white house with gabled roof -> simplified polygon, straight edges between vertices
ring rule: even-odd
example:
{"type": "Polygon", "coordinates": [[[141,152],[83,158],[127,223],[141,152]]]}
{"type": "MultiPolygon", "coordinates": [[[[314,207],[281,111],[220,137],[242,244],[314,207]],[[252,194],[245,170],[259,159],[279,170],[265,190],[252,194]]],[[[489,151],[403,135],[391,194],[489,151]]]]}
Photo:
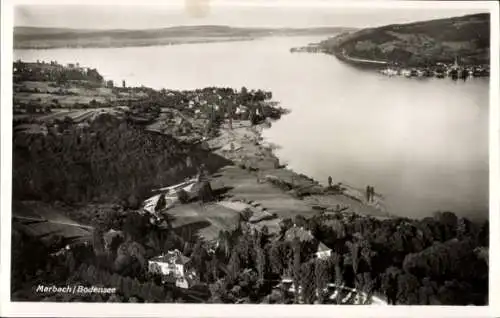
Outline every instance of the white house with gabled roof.
{"type": "Polygon", "coordinates": [[[190,284],[194,279],[196,275],[194,272],[187,269],[186,266],[189,263],[190,259],[182,254],[179,250],[175,249],[166,253],[153,258],[148,261],[148,268],[149,272],[159,274],[163,276],[170,276],[175,278],[175,285],[181,288],[189,288],[190,284]]]}

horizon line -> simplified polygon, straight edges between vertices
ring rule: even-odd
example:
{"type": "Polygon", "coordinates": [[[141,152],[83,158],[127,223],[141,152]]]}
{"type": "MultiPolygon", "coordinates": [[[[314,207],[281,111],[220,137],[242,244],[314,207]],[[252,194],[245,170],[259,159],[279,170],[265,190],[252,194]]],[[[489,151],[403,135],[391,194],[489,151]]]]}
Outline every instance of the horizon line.
{"type": "Polygon", "coordinates": [[[358,29],[362,27],[356,27],[333,25],[327,25],[307,26],[303,27],[285,26],[240,26],[225,24],[176,24],[178,25],[164,26],[166,27],[142,28],[81,28],[58,26],[49,26],[27,25],[14,25],[14,28],[27,28],[50,29],[57,29],[95,31],[138,31],[157,30],[177,28],[198,27],[224,27],[236,29],[274,29],[278,30],[283,29],[289,29],[298,30],[302,29],[333,28],[358,29]]]}
{"type": "Polygon", "coordinates": [[[450,19],[476,15],[484,15],[486,14],[491,16],[491,12],[487,11],[485,12],[479,12],[431,19],[419,20],[415,20],[399,23],[387,23],[371,26],[368,25],[364,26],[353,26],[331,25],[317,25],[297,27],[291,26],[247,26],[223,24],[179,24],[168,26],[149,28],[80,28],[61,26],[51,26],[29,25],[13,25],[13,29],[20,28],[56,29],[63,29],[71,31],[142,31],[161,30],[177,28],[200,27],[224,27],[236,29],[246,29],[255,30],[264,29],[279,30],[283,29],[300,30],[327,28],[339,28],[356,30],[370,28],[375,28],[394,25],[401,25],[450,19]]]}

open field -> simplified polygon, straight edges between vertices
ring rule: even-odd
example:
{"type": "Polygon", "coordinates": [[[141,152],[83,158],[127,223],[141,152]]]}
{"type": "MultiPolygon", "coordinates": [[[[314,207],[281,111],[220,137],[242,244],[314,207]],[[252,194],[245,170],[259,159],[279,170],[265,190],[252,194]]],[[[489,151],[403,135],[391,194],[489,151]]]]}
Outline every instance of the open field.
{"type": "Polygon", "coordinates": [[[63,211],[58,211],[56,207],[36,201],[26,201],[20,202],[14,201],[12,210],[13,226],[29,235],[40,239],[43,243],[48,244],[58,235],[69,242],[82,241],[87,241],[91,239],[92,230],[91,226],[81,224],[65,216],[63,211]]]}
{"type": "Polygon", "coordinates": [[[254,172],[234,166],[224,167],[211,181],[214,188],[226,188],[231,189],[226,193],[233,200],[252,201],[258,204],[267,212],[274,213],[280,218],[293,217],[300,214],[308,218],[321,212],[314,210],[312,206],[320,206],[324,208],[333,210],[339,207],[348,207],[348,211],[356,211],[361,214],[379,216],[386,215],[382,197],[377,194],[374,205],[366,204],[362,190],[346,185],[342,185],[345,189],[344,194],[336,194],[322,193],[324,188],[316,181],[285,168],[277,167],[275,163],[276,159],[273,154],[271,147],[267,146],[260,138],[261,126],[251,127],[249,122],[241,121],[233,122],[233,129],[223,128],[219,136],[208,142],[215,152],[237,163],[252,161],[251,168],[259,169],[254,172]],[[317,192],[322,194],[306,196],[302,200],[267,181],[270,179],[275,179],[291,184],[295,188],[306,189],[314,189],[313,193],[317,192]],[[236,145],[233,152],[222,147],[232,143],[236,145]]]}
{"type": "Polygon", "coordinates": [[[280,189],[268,183],[262,183],[257,180],[257,175],[254,175],[238,167],[231,166],[221,169],[219,175],[212,180],[213,188],[223,188],[225,187],[231,189],[226,193],[234,200],[244,200],[247,202],[252,201],[257,203],[269,213],[275,213],[280,217],[284,218],[288,217],[292,217],[298,214],[304,215],[305,217],[312,216],[314,213],[309,205],[302,201],[295,198],[291,195],[284,192],[280,189]]]}
{"type": "Polygon", "coordinates": [[[79,123],[91,119],[101,114],[106,113],[117,114],[122,112],[122,110],[118,108],[103,108],[81,109],[70,109],[66,108],[64,109],[57,109],[52,112],[48,114],[29,114],[16,114],[13,116],[14,120],[19,119],[25,119],[29,118],[33,119],[40,124],[48,123],[57,120],[64,120],[67,116],[75,123],[79,123]]]}
{"type": "Polygon", "coordinates": [[[102,87],[98,87],[94,88],[86,87],[81,83],[70,83],[64,87],[60,87],[53,82],[43,81],[24,81],[22,82],[14,83],[14,104],[25,103],[36,103],[45,106],[71,107],[77,104],[82,104],[87,105],[93,102],[103,103],[115,101],[117,97],[110,88],[102,87]]]}
{"type": "Polygon", "coordinates": [[[71,95],[62,95],[64,96],[50,94],[46,93],[16,93],[15,98],[15,102],[20,103],[38,102],[43,105],[52,105],[56,99],[59,106],[64,107],[71,107],[78,103],[88,105],[93,101],[103,103],[107,101],[106,97],[100,96],[71,95]]]}
{"type": "Polygon", "coordinates": [[[238,226],[240,219],[240,213],[235,210],[229,209],[217,204],[210,204],[193,203],[189,204],[179,205],[168,210],[166,213],[169,217],[172,227],[180,231],[189,231],[191,235],[197,235],[207,241],[213,241],[218,237],[220,230],[233,230],[238,226]]]}

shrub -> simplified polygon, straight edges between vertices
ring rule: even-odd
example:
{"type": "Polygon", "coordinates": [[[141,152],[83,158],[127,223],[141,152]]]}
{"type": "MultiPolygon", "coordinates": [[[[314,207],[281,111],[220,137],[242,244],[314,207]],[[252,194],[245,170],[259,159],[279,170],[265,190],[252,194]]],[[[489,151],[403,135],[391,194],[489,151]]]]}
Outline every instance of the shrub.
{"type": "Polygon", "coordinates": [[[199,186],[198,193],[198,197],[204,202],[206,202],[213,201],[214,197],[214,196],[210,183],[207,181],[203,181],[199,186]]]}
{"type": "Polygon", "coordinates": [[[183,189],[179,189],[181,190],[177,190],[176,195],[177,193],[178,200],[183,204],[188,203],[189,201],[189,196],[187,192],[183,189]]]}

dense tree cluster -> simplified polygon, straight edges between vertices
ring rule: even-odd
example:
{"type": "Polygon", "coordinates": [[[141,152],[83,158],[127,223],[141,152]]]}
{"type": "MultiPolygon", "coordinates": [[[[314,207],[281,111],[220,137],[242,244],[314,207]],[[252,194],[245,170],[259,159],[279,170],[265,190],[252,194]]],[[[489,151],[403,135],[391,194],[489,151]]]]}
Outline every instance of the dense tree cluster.
{"type": "Polygon", "coordinates": [[[26,282],[31,281],[42,272],[46,267],[48,250],[34,238],[29,236],[14,228],[12,229],[11,254],[11,281],[12,289],[15,290],[22,287],[26,282]]]}
{"type": "Polygon", "coordinates": [[[55,82],[59,84],[65,84],[71,81],[82,81],[95,82],[100,84],[103,80],[103,78],[96,69],[75,67],[66,67],[53,61],[49,63],[27,63],[20,61],[16,61],[14,64],[14,82],[31,81],[48,81],[55,82]]]}
{"type": "MultiPolygon", "coordinates": [[[[101,287],[113,286],[117,289],[117,293],[128,299],[135,297],[150,302],[165,302],[166,298],[166,293],[164,288],[155,284],[151,281],[141,283],[137,278],[132,278],[125,276],[118,275],[117,273],[111,273],[107,271],[99,269],[92,265],[89,266],[84,263],[76,270],[75,274],[76,276],[92,286],[103,286],[101,287]]],[[[121,299],[111,299],[112,302],[116,302],[121,299]]]]}
{"type": "Polygon", "coordinates": [[[197,146],[182,144],[167,136],[145,131],[134,127],[110,115],[101,115],[87,129],[80,129],[69,120],[58,123],[64,134],[50,133],[46,136],[25,134],[15,134],[13,142],[13,194],[15,199],[39,199],[48,201],[83,202],[93,201],[112,202],[120,202],[132,208],[137,208],[144,197],[152,187],[171,184],[195,173],[196,163],[207,159],[207,167],[212,168],[221,164],[215,156],[211,156],[205,151],[199,150],[197,146]],[[185,166],[188,155],[194,164],[190,167],[185,166]]]}
{"type": "MultiPolygon", "coordinates": [[[[171,302],[183,295],[173,285],[163,285],[161,277],[155,274],[148,272],[146,259],[148,255],[144,246],[133,239],[130,233],[115,236],[104,246],[103,232],[98,228],[93,234],[93,239],[90,245],[81,244],[72,246],[70,250],[63,249],[54,254],[54,248],[47,248],[37,242],[32,238],[16,231],[13,237],[12,279],[11,284],[14,299],[25,300],[43,300],[130,302],[138,301],[153,302],[171,302]],[[58,285],[67,284],[83,285],[111,288],[116,287],[116,294],[90,295],[75,295],[45,294],[34,292],[34,288],[39,284],[46,286],[52,284],[58,285]]],[[[140,241],[149,244],[148,239],[157,234],[152,228],[154,234],[143,232],[140,241]]],[[[132,217],[129,222],[134,221],[141,221],[136,217],[132,217]]]]}
{"type": "Polygon", "coordinates": [[[488,246],[488,221],[482,224],[474,223],[464,218],[457,218],[452,212],[445,212],[419,220],[396,218],[381,220],[369,217],[347,217],[317,216],[302,222],[305,228],[311,230],[315,237],[333,249],[332,262],[340,267],[334,271],[346,285],[382,295],[391,303],[408,304],[485,304],[488,287],[488,264],[476,255],[475,248],[479,246],[488,246]],[[456,290],[448,286],[460,286],[456,290]]]}
{"type": "Polygon", "coordinates": [[[211,255],[197,254],[206,261],[197,270],[215,273],[204,276],[204,281],[209,283],[213,302],[315,303],[327,303],[325,289],[329,283],[354,288],[368,296],[375,295],[384,299],[391,304],[404,304],[479,305],[487,303],[488,285],[488,266],[486,261],[477,254],[476,246],[488,246],[488,223],[477,224],[448,212],[420,220],[397,218],[382,220],[354,215],[318,216],[308,219],[299,216],[295,219],[282,222],[282,235],[294,224],[310,231],[318,239],[332,248],[331,256],[325,260],[314,257],[315,241],[286,240],[283,236],[275,240],[259,231],[246,231],[244,227],[234,232],[220,232],[218,251],[211,255]],[[301,292],[292,295],[284,290],[273,289],[284,276],[292,279],[295,289],[301,292]],[[220,272],[217,262],[225,264],[220,272]]]}
{"type": "MultiPolygon", "coordinates": [[[[488,223],[477,224],[447,211],[421,220],[395,218],[383,220],[351,214],[321,215],[307,219],[300,216],[282,221],[282,233],[275,238],[265,227],[260,230],[251,229],[243,219],[236,231],[220,231],[215,248],[191,236],[184,236],[171,229],[159,228],[149,222],[147,216],[134,213],[120,216],[119,226],[123,232],[110,236],[104,232],[117,220],[104,224],[95,231],[91,246],[76,247],[57,260],[39,255],[50,251],[35,246],[27,237],[22,239],[18,232],[13,239],[13,267],[13,284],[20,289],[26,281],[59,281],[76,277],[90,284],[98,283],[118,286],[123,291],[118,301],[175,301],[179,296],[165,296],[154,285],[161,285],[161,277],[148,273],[146,260],[160,253],[178,249],[191,258],[187,266],[196,271],[200,284],[209,286],[211,303],[333,303],[326,291],[329,283],[353,288],[368,295],[376,295],[391,304],[433,304],[450,305],[485,304],[488,291],[488,262],[477,254],[477,247],[488,246],[488,223]],[[307,240],[291,239],[285,234],[294,225],[312,233],[315,239],[307,240]],[[323,260],[314,256],[316,245],[320,240],[333,249],[331,255],[323,260]],[[298,293],[293,294],[284,288],[276,288],[281,279],[289,277],[298,293]],[[24,258],[24,253],[33,251],[33,260],[24,258]],[[78,269],[77,264],[88,264],[78,269]]],[[[165,287],[165,291],[176,292],[174,287],[165,287]]]]}

